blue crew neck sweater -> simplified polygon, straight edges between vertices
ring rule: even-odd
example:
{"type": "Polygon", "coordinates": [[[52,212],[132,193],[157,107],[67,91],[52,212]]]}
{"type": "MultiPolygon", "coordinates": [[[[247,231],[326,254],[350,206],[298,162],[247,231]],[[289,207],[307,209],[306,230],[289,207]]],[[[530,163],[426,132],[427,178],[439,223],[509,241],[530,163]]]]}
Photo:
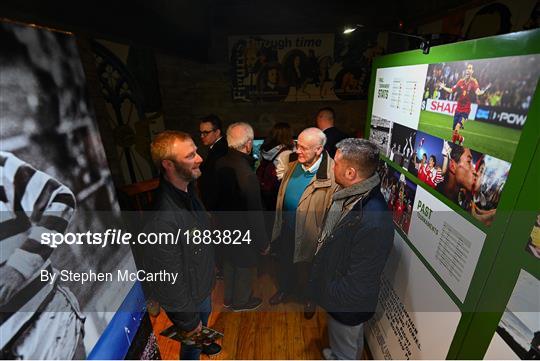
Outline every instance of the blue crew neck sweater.
{"type": "Polygon", "coordinates": [[[304,171],[301,165],[297,164],[287,185],[284,198],[283,209],[285,212],[285,222],[292,228],[294,228],[296,212],[299,202],[305,189],[315,175],[316,173],[316,169],[314,172],[304,171]]]}

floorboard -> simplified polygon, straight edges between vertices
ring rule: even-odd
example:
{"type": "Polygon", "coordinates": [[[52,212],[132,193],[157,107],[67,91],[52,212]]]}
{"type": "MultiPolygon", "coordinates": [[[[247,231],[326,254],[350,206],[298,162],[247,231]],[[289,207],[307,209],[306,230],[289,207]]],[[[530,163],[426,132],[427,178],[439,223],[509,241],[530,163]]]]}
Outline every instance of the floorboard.
{"type": "MultiPolygon", "coordinates": [[[[320,308],[311,320],[304,319],[302,305],[293,300],[277,306],[270,306],[267,301],[276,289],[272,275],[273,271],[273,263],[267,262],[262,265],[254,290],[254,294],[264,299],[264,303],[258,310],[249,312],[230,312],[222,306],[223,292],[223,281],[217,281],[212,294],[213,310],[209,320],[209,326],[225,334],[220,342],[223,348],[221,353],[212,357],[202,356],[201,359],[223,360],[228,359],[322,359],[321,349],[328,346],[326,327],[326,315],[320,308]]],[[[180,343],[159,335],[161,331],[173,324],[162,310],[157,317],[151,317],[152,325],[157,338],[159,350],[163,359],[178,359],[180,343]]]]}

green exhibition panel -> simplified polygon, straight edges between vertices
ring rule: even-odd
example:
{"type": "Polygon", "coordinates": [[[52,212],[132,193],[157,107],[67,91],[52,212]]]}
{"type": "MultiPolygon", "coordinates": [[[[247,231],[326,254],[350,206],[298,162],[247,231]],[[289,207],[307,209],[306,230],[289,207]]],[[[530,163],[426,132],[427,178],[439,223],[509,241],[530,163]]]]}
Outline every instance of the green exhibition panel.
{"type": "Polygon", "coordinates": [[[538,358],[540,354],[540,181],[538,169],[540,162],[540,95],[538,89],[540,70],[540,29],[434,47],[426,55],[420,50],[382,56],[373,62],[366,134],[379,146],[381,153],[379,171],[382,191],[395,222],[394,247],[383,275],[379,306],[366,331],[367,341],[375,359],[538,358]]]}

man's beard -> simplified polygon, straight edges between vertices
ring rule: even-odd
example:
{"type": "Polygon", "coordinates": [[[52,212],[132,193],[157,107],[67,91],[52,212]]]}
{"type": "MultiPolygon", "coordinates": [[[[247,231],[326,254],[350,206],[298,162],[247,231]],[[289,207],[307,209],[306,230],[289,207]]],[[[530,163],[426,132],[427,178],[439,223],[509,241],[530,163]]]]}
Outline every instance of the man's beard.
{"type": "Polygon", "coordinates": [[[190,182],[196,180],[200,175],[200,173],[196,174],[194,174],[193,168],[187,168],[177,163],[175,163],[175,169],[177,176],[187,182],[190,182]]]}

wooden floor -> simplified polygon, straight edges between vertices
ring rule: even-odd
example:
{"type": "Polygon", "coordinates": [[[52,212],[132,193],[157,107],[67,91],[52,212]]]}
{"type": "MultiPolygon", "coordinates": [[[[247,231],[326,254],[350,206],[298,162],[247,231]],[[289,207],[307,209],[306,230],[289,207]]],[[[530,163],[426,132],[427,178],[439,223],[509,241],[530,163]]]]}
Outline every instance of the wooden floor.
{"type": "MultiPolygon", "coordinates": [[[[311,359],[322,359],[321,349],[328,346],[326,330],[326,314],[319,309],[315,316],[310,320],[304,319],[302,306],[298,303],[292,301],[278,306],[269,306],[268,300],[275,290],[275,283],[272,276],[272,264],[268,261],[263,266],[255,286],[254,294],[264,300],[263,304],[258,310],[249,312],[232,312],[223,308],[223,281],[218,281],[212,295],[213,309],[208,326],[224,333],[224,338],[220,341],[223,348],[221,353],[211,357],[201,356],[201,359],[311,359]]],[[[153,328],[158,341],[159,350],[163,359],[178,359],[180,343],[158,334],[172,324],[163,311],[156,317],[151,317],[153,328]]]]}

